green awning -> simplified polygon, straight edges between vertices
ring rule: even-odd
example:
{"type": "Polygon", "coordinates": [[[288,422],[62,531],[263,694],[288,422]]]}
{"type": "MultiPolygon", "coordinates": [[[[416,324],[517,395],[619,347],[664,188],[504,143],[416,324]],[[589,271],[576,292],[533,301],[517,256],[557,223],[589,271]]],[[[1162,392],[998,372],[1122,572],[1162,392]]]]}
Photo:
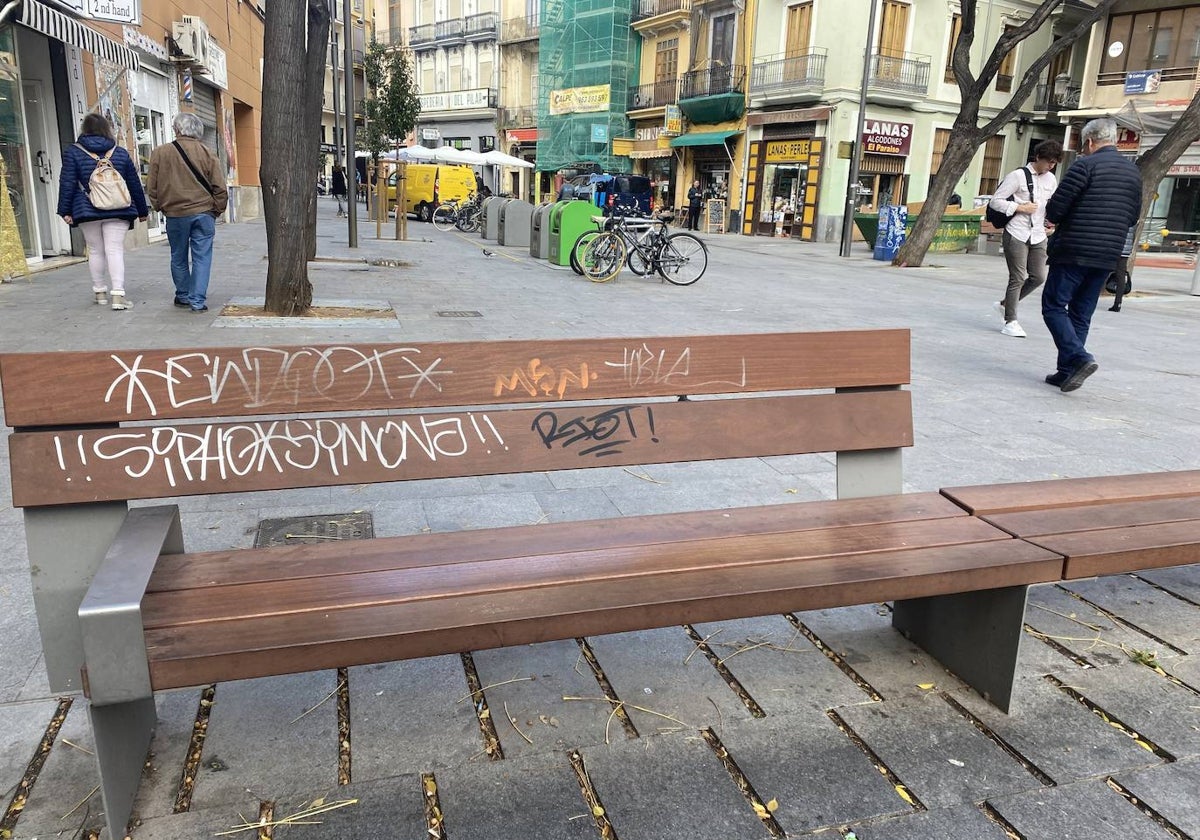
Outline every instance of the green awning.
{"type": "Polygon", "coordinates": [[[691,132],[671,139],[670,144],[673,147],[702,146],[723,144],[730,137],[743,133],[737,130],[705,132],[691,132]]]}

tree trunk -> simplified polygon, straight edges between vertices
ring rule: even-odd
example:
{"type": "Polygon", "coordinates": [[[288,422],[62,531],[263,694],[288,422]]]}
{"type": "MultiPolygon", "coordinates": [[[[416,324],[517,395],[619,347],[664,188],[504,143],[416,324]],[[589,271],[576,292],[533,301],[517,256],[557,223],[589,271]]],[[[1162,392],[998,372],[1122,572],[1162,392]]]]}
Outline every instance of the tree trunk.
{"type": "Polygon", "coordinates": [[[321,159],[318,155],[323,108],[324,86],[327,66],[329,35],[331,20],[330,6],[326,0],[308,0],[308,34],[306,50],[306,101],[308,105],[308,119],[305,129],[308,136],[309,152],[313,163],[309,186],[308,217],[305,246],[306,259],[310,261],[316,259],[316,226],[318,209],[315,185],[319,172],[321,159]]]}
{"type": "Polygon", "coordinates": [[[307,276],[307,249],[296,245],[305,242],[309,229],[309,204],[315,191],[317,148],[311,127],[313,108],[320,115],[321,97],[313,101],[309,95],[309,78],[314,61],[324,66],[324,43],[328,37],[329,8],[321,12],[322,0],[309,0],[307,4],[288,2],[274,4],[264,26],[264,54],[269,68],[263,79],[262,153],[260,170],[266,226],[268,259],[265,307],[268,312],[288,316],[302,315],[311,305],[312,287],[307,276]],[[317,55],[311,54],[314,37],[320,35],[309,31],[315,20],[317,30],[324,19],[324,33],[317,55]]]}
{"type": "Polygon", "coordinates": [[[953,136],[944,154],[938,174],[931,185],[921,212],[918,217],[911,234],[901,247],[893,261],[893,265],[901,267],[920,266],[935,236],[941,221],[942,213],[947,205],[955,185],[970,165],[981,142],[980,131],[969,133],[964,131],[953,136]]]}
{"type": "MultiPolygon", "coordinates": [[[[1158,187],[1170,168],[1192,143],[1200,139],[1200,93],[1196,94],[1185,111],[1180,114],[1178,119],[1154,147],[1139,158],[1137,162],[1142,178],[1141,212],[1135,236],[1134,243],[1140,242],[1148,214],[1157,194],[1158,187]]],[[[1129,266],[1136,262],[1136,247],[1129,266]]]]}

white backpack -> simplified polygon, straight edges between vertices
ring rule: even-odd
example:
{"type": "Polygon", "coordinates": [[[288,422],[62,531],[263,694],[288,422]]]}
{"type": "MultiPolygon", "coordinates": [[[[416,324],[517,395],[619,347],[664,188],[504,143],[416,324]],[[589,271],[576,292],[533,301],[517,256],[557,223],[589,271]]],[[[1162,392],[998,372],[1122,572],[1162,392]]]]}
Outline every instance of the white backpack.
{"type": "Polygon", "coordinates": [[[95,161],[95,167],[89,179],[86,192],[93,207],[98,210],[115,210],[128,208],[132,202],[130,193],[123,177],[112,164],[111,158],[115,148],[111,149],[102,157],[91,152],[79,144],[74,144],[95,161]]]}

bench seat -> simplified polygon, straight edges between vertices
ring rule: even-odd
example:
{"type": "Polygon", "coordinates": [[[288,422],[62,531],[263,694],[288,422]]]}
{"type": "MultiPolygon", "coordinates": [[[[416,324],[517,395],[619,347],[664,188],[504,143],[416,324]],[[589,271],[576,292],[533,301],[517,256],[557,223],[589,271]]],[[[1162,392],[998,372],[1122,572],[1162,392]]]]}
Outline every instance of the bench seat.
{"type": "Polygon", "coordinates": [[[1019,483],[981,487],[950,488],[942,492],[979,517],[1014,536],[1064,556],[1063,580],[1069,580],[1200,562],[1200,471],[1174,472],[1019,483]]]}
{"type": "Polygon", "coordinates": [[[156,689],[394,660],[605,633],[888,600],[899,600],[1059,580],[1062,570],[1061,556],[1018,540],[934,494],[907,495],[674,514],[377,539],[346,546],[337,543],[162,556],[152,575],[141,605],[151,682],[156,689]]]}

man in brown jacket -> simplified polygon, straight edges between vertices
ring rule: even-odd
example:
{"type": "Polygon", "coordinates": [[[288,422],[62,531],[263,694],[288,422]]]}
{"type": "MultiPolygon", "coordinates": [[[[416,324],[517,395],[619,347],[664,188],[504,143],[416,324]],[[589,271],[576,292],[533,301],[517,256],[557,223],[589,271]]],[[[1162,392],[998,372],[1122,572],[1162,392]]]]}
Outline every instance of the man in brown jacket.
{"type": "Polygon", "coordinates": [[[171,272],[175,288],[174,305],[198,312],[208,311],[206,301],[211,269],[215,221],[226,210],[228,195],[222,168],[214,153],[201,142],[205,128],[199,117],[190,113],[180,113],[173,120],[176,141],[158,147],[152,152],[146,191],[150,204],[166,216],[166,229],[171,251],[171,272]]]}

